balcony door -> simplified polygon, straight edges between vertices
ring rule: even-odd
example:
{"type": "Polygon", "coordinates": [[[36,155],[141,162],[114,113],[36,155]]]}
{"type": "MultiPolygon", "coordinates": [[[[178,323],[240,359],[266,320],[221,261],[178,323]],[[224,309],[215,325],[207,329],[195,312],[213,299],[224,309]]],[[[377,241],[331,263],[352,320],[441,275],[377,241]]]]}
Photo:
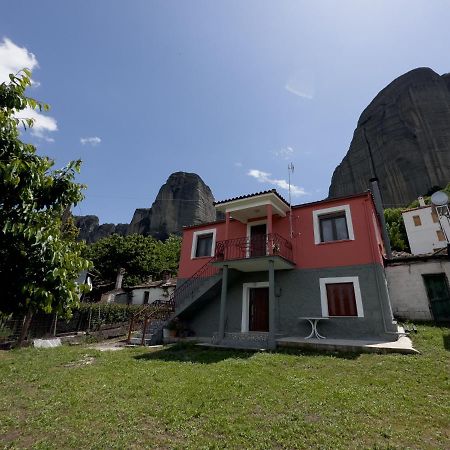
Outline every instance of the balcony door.
{"type": "Polygon", "coordinates": [[[249,257],[253,257],[264,256],[267,254],[267,245],[266,238],[267,230],[265,222],[264,224],[250,225],[250,232],[249,253],[249,257]]]}

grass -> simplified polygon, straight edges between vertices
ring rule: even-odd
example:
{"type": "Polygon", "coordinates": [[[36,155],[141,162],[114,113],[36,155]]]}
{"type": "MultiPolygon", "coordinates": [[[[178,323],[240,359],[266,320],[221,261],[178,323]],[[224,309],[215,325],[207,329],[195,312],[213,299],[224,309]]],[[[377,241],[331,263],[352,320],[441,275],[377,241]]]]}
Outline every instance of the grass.
{"type": "Polygon", "coordinates": [[[450,396],[449,385],[450,329],[421,325],[414,341],[422,355],[324,355],[300,353],[252,353],[208,350],[187,346],[177,346],[156,351],[140,348],[102,353],[85,347],[62,347],[54,349],[24,349],[0,353],[0,440],[4,448],[190,448],[194,449],[225,448],[307,448],[340,449],[359,448],[382,449],[450,449],[450,396]]]}

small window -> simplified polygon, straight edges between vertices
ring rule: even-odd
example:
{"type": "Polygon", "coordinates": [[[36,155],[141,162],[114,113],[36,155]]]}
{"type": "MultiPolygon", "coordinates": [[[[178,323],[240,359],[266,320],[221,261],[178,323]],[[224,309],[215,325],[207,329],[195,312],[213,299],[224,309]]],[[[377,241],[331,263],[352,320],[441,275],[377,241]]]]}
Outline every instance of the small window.
{"type": "Polygon", "coordinates": [[[144,297],[143,302],[144,305],[149,303],[149,296],[150,292],[149,291],[145,291],[144,293],[144,297]]]}
{"type": "Polygon", "coordinates": [[[414,216],[413,217],[413,221],[415,226],[420,226],[422,225],[420,216],[416,215],[414,216]]]}
{"type": "Polygon", "coordinates": [[[436,233],[439,241],[444,241],[446,240],[444,234],[442,230],[437,230],[436,233]]]}
{"type": "Polygon", "coordinates": [[[209,234],[205,234],[197,236],[197,243],[196,248],[195,257],[198,257],[211,256],[212,251],[213,233],[207,233],[209,234]]]}
{"type": "Polygon", "coordinates": [[[433,210],[431,213],[432,219],[434,223],[438,223],[439,221],[438,215],[437,215],[436,211],[433,210]]]}
{"type": "Polygon", "coordinates": [[[344,283],[340,283],[326,284],[326,290],[328,306],[328,313],[330,317],[335,316],[358,316],[356,302],[354,286],[353,282],[348,282],[344,283]]]}
{"type": "Polygon", "coordinates": [[[216,243],[216,229],[209,229],[207,230],[195,231],[193,234],[191,252],[191,259],[205,257],[211,257],[214,255],[214,251],[216,243]]]}
{"type": "Polygon", "coordinates": [[[332,214],[324,215],[319,216],[320,236],[322,242],[327,242],[339,240],[345,240],[349,239],[347,224],[346,215],[344,211],[332,214]]]}

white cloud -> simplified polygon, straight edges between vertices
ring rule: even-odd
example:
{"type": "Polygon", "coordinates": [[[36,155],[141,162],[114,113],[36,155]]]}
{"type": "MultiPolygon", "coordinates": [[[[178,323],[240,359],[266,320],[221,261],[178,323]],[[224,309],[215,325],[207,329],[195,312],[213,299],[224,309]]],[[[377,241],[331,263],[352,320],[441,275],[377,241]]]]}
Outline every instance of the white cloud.
{"type": "Polygon", "coordinates": [[[273,153],[276,157],[281,158],[287,160],[291,159],[294,154],[294,151],[292,147],[288,146],[289,147],[282,148],[278,150],[273,151],[273,153]]]}
{"type": "MultiPolygon", "coordinates": [[[[15,74],[25,68],[32,70],[39,67],[36,56],[24,47],[20,47],[6,37],[0,43],[0,82],[9,81],[9,73],[15,74]]],[[[15,117],[24,118],[29,118],[34,119],[34,124],[30,131],[32,135],[48,142],[54,142],[53,138],[47,135],[48,132],[54,132],[58,130],[57,123],[53,117],[42,114],[28,107],[26,109],[17,112],[15,117]]],[[[40,83],[33,80],[33,87],[38,87],[40,83]]]]}
{"type": "Polygon", "coordinates": [[[29,107],[28,107],[23,110],[19,111],[15,114],[16,117],[22,119],[33,119],[34,121],[33,127],[30,130],[31,134],[36,137],[44,140],[48,142],[54,142],[53,138],[47,135],[48,132],[54,132],[58,131],[57,122],[53,117],[45,115],[29,107]]]}
{"type": "MultiPolygon", "coordinates": [[[[9,39],[5,37],[0,43],[0,82],[8,81],[10,72],[14,74],[25,68],[32,70],[35,68],[39,67],[38,62],[34,54],[30,52],[24,47],[20,47],[15,44],[9,39]]],[[[39,83],[35,82],[35,86],[39,83]]]]}
{"type": "MultiPolygon", "coordinates": [[[[289,189],[289,185],[287,181],[283,179],[279,179],[271,178],[271,174],[266,172],[261,171],[256,169],[252,169],[246,174],[252,177],[262,183],[267,183],[275,186],[281,189],[288,191],[289,189]]],[[[294,196],[300,196],[308,194],[304,189],[295,185],[291,184],[291,194],[294,196]]]]}
{"type": "Polygon", "coordinates": [[[314,75],[312,71],[306,70],[299,70],[292,75],[287,82],[284,88],[289,92],[297,96],[308,99],[313,99],[315,95],[315,84],[314,75]]]}
{"type": "Polygon", "coordinates": [[[233,164],[237,167],[241,168],[243,165],[241,162],[236,162],[233,164]]]}
{"type": "Polygon", "coordinates": [[[101,143],[101,138],[94,136],[95,137],[90,137],[80,138],[80,141],[82,145],[90,145],[95,146],[101,143]]]}

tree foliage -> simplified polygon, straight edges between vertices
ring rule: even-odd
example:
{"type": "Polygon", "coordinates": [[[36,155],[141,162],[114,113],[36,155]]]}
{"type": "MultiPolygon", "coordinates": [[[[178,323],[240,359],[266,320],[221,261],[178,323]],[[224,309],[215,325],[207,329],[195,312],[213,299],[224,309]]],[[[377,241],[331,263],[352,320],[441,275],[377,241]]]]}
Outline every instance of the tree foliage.
{"type": "Polygon", "coordinates": [[[405,251],[409,252],[409,245],[406,230],[403,219],[402,214],[403,208],[390,208],[384,210],[384,214],[388,232],[389,237],[392,249],[398,251],[405,251]]]}
{"type": "Polygon", "coordinates": [[[124,236],[114,234],[89,245],[86,252],[87,257],[93,261],[94,271],[98,276],[100,282],[110,282],[114,281],[119,268],[125,268],[124,284],[130,286],[145,281],[151,276],[158,279],[165,272],[176,274],[178,266],[181,243],[181,238],[172,235],[164,242],[156,240],[152,237],[135,234],[124,236]]]}
{"type": "Polygon", "coordinates": [[[10,82],[0,84],[0,280],[1,290],[0,311],[6,313],[24,311],[31,317],[32,313],[39,310],[46,312],[56,311],[62,315],[70,315],[70,309],[78,303],[80,288],[75,281],[81,271],[89,267],[90,262],[81,256],[83,244],[77,243],[63,229],[63,215],[66,210],[80,201],[83,197],[81,193],[83,186],[74,182],[75,173],[79,172],[81,161],[73,161],[61,170],[53,169],[54,162],[50,158],[38,155],[34,146],[23,142],[20,138],[19,129],[22,124],[25,128],[33,126],[33,120],[25,117],[27,107],[47,110],[48,106],[26,96],[25,91],[31,84],[31,73],[25,70],[17,75],[10,75],[10,82]]]}

